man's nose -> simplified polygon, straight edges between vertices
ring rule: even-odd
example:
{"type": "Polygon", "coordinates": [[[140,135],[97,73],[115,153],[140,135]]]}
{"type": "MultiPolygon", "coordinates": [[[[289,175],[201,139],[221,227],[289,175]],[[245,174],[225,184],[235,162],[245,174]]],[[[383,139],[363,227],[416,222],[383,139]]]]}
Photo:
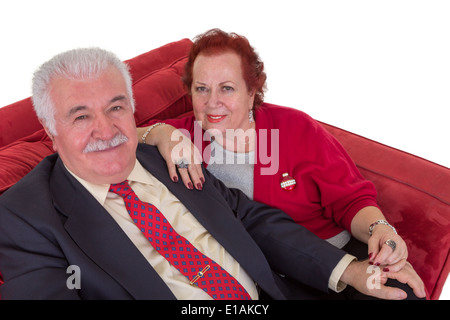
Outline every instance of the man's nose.
{"type": "Polygon", "coordinates": [[[117,131],[117,129],[112,121],[105,116],[101,115],[102,116],[96,116],[95,120],[93,123],[93,138],[98,139],[104,140],[106,141],[111,139],[116,135],[117,131]]]}

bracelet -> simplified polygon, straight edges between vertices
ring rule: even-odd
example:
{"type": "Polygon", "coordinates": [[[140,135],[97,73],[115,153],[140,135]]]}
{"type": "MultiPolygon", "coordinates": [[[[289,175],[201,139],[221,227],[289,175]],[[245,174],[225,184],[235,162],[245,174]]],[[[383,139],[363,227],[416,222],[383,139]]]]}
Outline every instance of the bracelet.
{"type": "Polygon", "coordinates": [[[393,230],[395,234],[398,234],[395,228],[385,220],[377,220],[376,222],[372,223],[369,227],[369,234],[371,237],[373,229],[375,226],[380,224],[388,226],[393,230]]]}
{"type": "Polygon", "coordinates": [[[147,128],[146,132],[143,134],[142,138],[141,138],[144,144],[146,144],[146,138],[148,134],[149,134],[151,130],[157,126],[164,124],[166,123],[157,122],[159,123],[156,123],[147,128]]]}

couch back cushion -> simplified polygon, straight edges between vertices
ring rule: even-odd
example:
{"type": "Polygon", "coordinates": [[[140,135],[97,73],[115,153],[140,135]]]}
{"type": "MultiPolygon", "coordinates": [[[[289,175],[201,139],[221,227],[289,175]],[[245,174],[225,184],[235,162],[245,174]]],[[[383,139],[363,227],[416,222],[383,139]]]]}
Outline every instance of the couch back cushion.
{"type": "Polygon", "coordinates": [[[36,116],[32,106],[31,98],[27,98],[25,99],[4,107],[0,108],[0,148],[1,148],[13,142],[34,133],[42,128],[36,116]]]}
{"type": "MultiPolygon", "coordinates": [[[[153,118],[163,119],[176,117],[193,109],[182,85],[181,78],[188,53],[192,43],[188,38],[171,43],[138,56],[125,62],[130,66],[130,70],[133,80],[133,89],[136,106],[135,118],[137,126],[153,118]]],[[[52,144],[38,120],[32,106],[31,99],[28,98],[0,109],[0,195],[25,175],[45,157],[53,153],[52,144]]]]}
{"type": "Polygon", "coordinates": [[[136,106],[135,119],[138,126],[154,118],[160,119],[173,118],[181,114],[192,110],[192,106],[183,87],[181,79],[187,59],[192,43],[190,39],[183,39],[150,51],[127,61],[133,78],[133,90],[136,106]]]}

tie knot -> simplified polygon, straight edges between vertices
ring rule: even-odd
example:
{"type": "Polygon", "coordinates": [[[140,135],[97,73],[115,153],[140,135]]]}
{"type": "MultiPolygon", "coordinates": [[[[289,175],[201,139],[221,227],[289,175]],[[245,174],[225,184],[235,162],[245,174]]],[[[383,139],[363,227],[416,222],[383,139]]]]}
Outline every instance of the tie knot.
{"type": "Polygon", "coordinates": [[[122,182],[117,184],[111,184],[109,190],[110,191],[121,196],[122,197],[124,197],[128,195],[132,192],[132,190],[128,182],[128,180],[126,180],[122,182]]]}

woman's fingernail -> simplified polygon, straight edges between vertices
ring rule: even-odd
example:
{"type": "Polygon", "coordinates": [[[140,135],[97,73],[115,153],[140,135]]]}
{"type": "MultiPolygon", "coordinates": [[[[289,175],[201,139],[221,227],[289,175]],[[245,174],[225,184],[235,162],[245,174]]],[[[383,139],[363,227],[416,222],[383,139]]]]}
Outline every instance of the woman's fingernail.
{"type": "Polygon", "coordinates": [[[373,253],[369,253],[368,257],[369,261],[373,255],[373,253]]]}
{"type": "Polygon", "coordinates": [[[188,188],[191,190],[193,190],[193,186],[191,182],[188,183],[188,188]]]}
{"type": "Polygon", "coordinates": [[[204,178],[202,177],[201,176],[200,180],[203,185],[205,182],[204,178]]]}
{"type": "Polygon", "coordinates": [[[198,190],[202,190],[202,185],[203,184],[199,183],[198,182],[197,187],[198,190]]]}
{"type": "Polygon", "coordinates": [[[173,176],[173,179],[172,177],[173,182],[176,182],[174,183],[178,182],[178,177],[177,176],[173,176]]]}
{"type": "Polygon", "coordinates": [[[389,268],[385,267],[384,269],[383,267],[383,272],[389,272],[389,268]]]}

